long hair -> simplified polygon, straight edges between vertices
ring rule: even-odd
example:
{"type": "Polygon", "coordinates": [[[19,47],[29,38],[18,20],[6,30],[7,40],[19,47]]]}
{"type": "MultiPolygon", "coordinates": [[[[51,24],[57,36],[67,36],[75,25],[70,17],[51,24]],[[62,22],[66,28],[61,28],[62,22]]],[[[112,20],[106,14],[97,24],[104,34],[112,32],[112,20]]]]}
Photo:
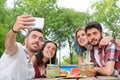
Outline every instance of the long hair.
{"type": "Polygon", "coordinates": [[[47,44],[50,43],[51,43],[55,44],[56,48],[55,55],[51,58],[51,63],[54,64],[55,64],[56,55],[57,49],[57,44],[55,42],[51,41],[46,41],[42,46],[42,47],[38,53],[37,55],[36,53],[37,65],[40,66],[41,66],[45,64],[48,64],[50,62],[49,59],[47,63],[44,63],[43,60],[43,56],[44,58],[43,53],[44,52],[42,52],[47,44]]]}
{"type": "Polygon", "coordinates": [[[78,31],[83,30],[85,29],[83,29],[80,27],[81,28],[77,28],[75,32],[75,40],[74,49],[77,54],[82,54],[85,50],[86,52],[86,48],[82,46],[79,44],[78,45],[77,36],[78,31]]]}
{"type": "Polygon", "coordinates": [[[75,40],[78,45],[77,36],[78,31],[83,30],[84,31],[84,29],[83,29],[80,27],[81,28],[77,28],[75,32],[75,40]]]}

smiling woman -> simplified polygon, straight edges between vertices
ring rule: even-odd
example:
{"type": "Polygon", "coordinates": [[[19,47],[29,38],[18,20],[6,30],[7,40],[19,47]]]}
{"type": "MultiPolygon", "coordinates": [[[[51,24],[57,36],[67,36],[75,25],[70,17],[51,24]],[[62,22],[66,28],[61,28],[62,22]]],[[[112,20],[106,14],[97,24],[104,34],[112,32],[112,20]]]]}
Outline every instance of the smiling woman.
{"type": "Polygon", "coordinates": [[[35,74],[35,78],[45,78],[46,76],[46,72],[47,64],[49,64],[50,63],[50,59],[51,59],[51,63],[53,64],[55,64],[56,54],[57,48],[57,44],[55,42],[51,41],[46,41],[42,46],[41,50],[39,51],[40,52],[35,55],[37,56],[33,58],[35,65],[34,63],[35,74]]]}

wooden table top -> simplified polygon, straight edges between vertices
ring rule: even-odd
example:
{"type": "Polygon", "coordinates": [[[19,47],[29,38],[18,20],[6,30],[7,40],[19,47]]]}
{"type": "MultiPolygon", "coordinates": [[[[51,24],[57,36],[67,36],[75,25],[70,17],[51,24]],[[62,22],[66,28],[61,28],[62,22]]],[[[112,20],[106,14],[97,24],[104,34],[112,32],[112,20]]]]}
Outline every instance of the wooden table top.
{"type": "Polygon", "coordinates": [[[61,77],[62,78],[56,78],[50,79],[44,78],[32,79],[35,80],[120,80],[118,78],[110,76],[99,76],[95,77],[85,77],[76,79],[72,78],[74,79],[70,78],[67,78],[65,79],[61,77]]]}

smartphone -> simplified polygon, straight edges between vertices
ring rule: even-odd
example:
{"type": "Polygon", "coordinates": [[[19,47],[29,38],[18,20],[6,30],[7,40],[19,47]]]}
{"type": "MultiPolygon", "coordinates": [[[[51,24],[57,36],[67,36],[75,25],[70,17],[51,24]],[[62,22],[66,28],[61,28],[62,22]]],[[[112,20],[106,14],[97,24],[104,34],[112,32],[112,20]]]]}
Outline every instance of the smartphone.
{"type": "Polygon", "coordinates": [[[29,26],[29,27],[34,29],[35,28],[43,29],[44,25],[44,18],[37,17],[33,17],[35,18],[35,22],[34,20],[35,24],[34,26],[29,26]]]}

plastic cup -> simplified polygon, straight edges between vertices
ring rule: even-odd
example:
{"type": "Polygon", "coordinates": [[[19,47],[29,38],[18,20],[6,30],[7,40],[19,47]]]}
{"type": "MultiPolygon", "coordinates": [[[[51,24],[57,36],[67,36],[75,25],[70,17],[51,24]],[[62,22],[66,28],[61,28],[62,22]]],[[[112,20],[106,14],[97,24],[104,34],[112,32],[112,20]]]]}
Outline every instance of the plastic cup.
{"type": "Polygon", "coordinates": [[[82,63],[80,66],[81,71],[81,75],[82,77],[86,77],[86,72],[85,74],[86,70],[86,64],[82,63]]]}
{"type": "Polygon", "coordinates": [[[60,74],[59,66],[57,65],[55,65],[49,64],[48,66],[47,64],[46,77],[49,78],[56,78],[54,77],[60,74]]]}
{"type": "Polygon", "coordinates": [[[95,76],[95,72],[93,68],[94,68],[94,63],[90,62],[91,63],[85,63],[81,64],[80,69],[81,67],[81,75],[84,77],[88,77],[86,76],[91,77],[95,76]]]}

